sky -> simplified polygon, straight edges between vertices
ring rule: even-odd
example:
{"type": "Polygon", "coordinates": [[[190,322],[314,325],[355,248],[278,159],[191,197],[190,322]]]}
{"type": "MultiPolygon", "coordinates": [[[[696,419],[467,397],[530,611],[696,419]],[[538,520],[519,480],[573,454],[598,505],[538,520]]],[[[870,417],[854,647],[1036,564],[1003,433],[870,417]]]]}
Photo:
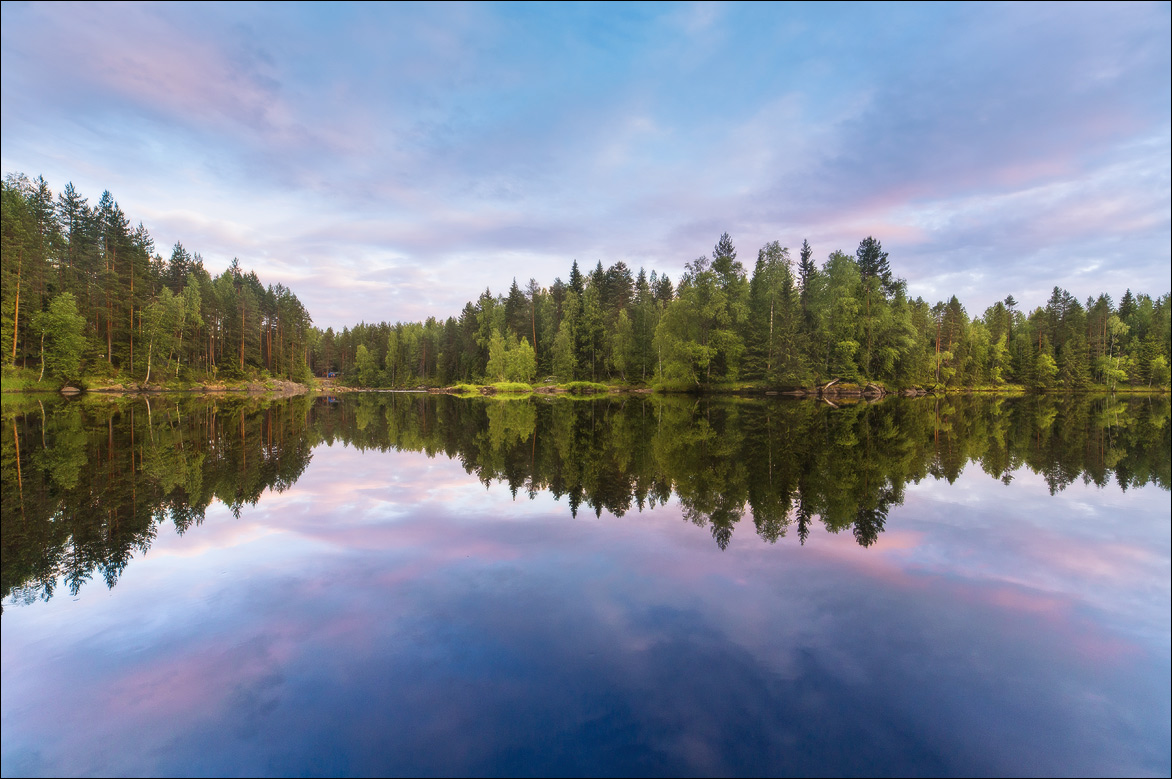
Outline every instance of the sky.
{"type": "Polygon", "coordinates": [[[1025,307],[1043,304],[1056,284],[1083,298],[1106,291],[1117,301],[1127,287],[1158,296],[1172,288],[1172,5],[1156,4],[651,4],[28,4],[3,2],[0,30],[0,169],[44,178],[57,193],[70,181],[93,203],[108,189],[134,223],[145,223],[164,257],[179,240],[217,274],[236,256],[265,282],[289,285],[321,327],[455,315],[484,290],[567,278],[571,264],[624,263],[678,277],[686,262],[707,253],[726,230],[749,271],[762,245],[777,239],[795,255],[806,238],[821,263],[833,250],[853,251],[868,234],[878,238],[912,294],[934,302],[956,294],[972,315],[1011,293],[1025,307]]]}

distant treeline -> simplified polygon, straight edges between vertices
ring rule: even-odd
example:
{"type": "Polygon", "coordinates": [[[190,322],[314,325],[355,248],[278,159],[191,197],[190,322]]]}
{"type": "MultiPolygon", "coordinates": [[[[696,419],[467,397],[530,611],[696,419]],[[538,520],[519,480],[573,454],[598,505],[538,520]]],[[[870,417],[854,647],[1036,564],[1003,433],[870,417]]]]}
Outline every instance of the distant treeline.
{"type": "Polygon", "coordinates": [[[109,378],[137,382],[166,379],[238,378],[264,370],[275,376],[306,378],[312,319],[294,293],[281,284],[264,286],[254,272],[244,272],[235,258],[225,271],[214,277],[203,266],[202,258],[177,243],[166,261],[155,249],[151,235],[140,222],[134,229],[108,190],[94,206],[69,183],[56,197],[43,178],[8,175],[2,185],[2,270],[0,274],[0,342],[5,364],[41,370],[43,357],[46,377],[62,380],[109,378]]]}
{"type": "Polygon", "coordinates": [[[749,274],[726,232],[708,255],[689,262],[677,286],[655,271],[634,271],[621,261],[583,273],[575,260],[567,276],[544,288],[532,278],[523,290],[514,280],[506,296],[486,291],[453,318],[318,330],[294,292],[278,284],[266,287],[236,261],[215,278],[179,243],[164,261],[143,225],[133,228],[108,191],[92,207],[70,184],[55,197],[44,180],[15,175],[4,179],[0,335],[5,364],[41,369],[60,379],[111,377],[119,380],[237,378],[258,372],[297,379],[333,371],[357,386],[449,385],[460,382],[610,380],[684,388],[742,382],[795,387],[837,379],[905,386],[975,387],[1011,383],[1042,389],[1129,385],[1166,386],[1172,375],[1172,310],[1168,295],[1124,294],[1117,305],[1107,293],[1081,302],[1057,286],[1046,305],[1024,313],[1011,295],[972,319],[956,297],[934,304],[908,297],[905,281],[894,276],[882,244],[871,236],[862,240],[853,255],[834,250],[820,267],[804,241],[796,263],[778,241],[762,247],[749,274]]]}
{"type": "Polygon", "coordinates": [[[773,241],[760,249],[750,275],[726,232],[712,252],[689,263],[677,287],[665,274],[634,272],[622,261],[583,274],[575,260],[566,281],[558,278],[547,289],[531,279],[523,291],[514,280],[506,296],[486,291],[454,317],[407,323],[360,324],[337,333],[328,328],[315,341],[315,366],[341,372],[345,381],[358,386],[444,385],[467,381],[608,380],[686,387],[740,381],[795,387],[837,379],[881,382],[890,387],[922,386],[973,387],[1013,383],[1041,389],[1079,389],[1094,384],[1168,385],[1172,348],[1169,296],[1124,293],[1117,306],[1107,293],[1081,302],[1057,286],[1046,305],[1024,313],[1011,295],[972,319],[956,297],[931,305],[921,298],[909,299],[905,280],[894,277],[881,242],[867,236],[852,255],[836,250],[818,267],[809,243],[804,241],[795,266],[788,249],[773,241]]]}

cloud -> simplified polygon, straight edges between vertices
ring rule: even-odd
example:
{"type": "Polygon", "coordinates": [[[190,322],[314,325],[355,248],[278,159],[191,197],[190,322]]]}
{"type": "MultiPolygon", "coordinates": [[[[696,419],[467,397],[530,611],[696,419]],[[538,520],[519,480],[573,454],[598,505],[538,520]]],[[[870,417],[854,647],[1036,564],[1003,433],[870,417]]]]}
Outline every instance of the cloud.
{"type": "Polygon", "coordinates": [[[1169,254],[1169,12],[1164,6],[970,6],[838,8],[689,5],[669,8],[407,7],[62,6],[3,6],[3,169],[45,175],[56,189],[71,180],[92,199],[108,187],[133,219],[145,221],[163,249],[180,239],[216,270],[237,256],[265,280],[291,284],[320,325],[452,315],[487,286],[502,288],[514,277],[549,283],[575,260],[640,264],[673,274],[728,230],[746,257],[769,240],[796,247],[808,236],[820,257],[875,233],[914,293],[936,298],[962,292],[971,312],[1012,291],[1028,306],[1058,283],[1082,296],[1141,276],[1167,286],[1169,254]]]}

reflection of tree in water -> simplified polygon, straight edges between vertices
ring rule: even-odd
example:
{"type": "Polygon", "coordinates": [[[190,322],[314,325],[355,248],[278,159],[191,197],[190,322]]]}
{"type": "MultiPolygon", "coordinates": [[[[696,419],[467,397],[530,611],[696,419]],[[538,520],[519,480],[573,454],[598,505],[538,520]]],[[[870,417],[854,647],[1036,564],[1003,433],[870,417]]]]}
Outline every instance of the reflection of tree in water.
{"type": "Polygon", "coordinates": [[[238,514],[242,506],[256,503],[265,489],[283,490],[296,481],[309,461],[311,447],[306,428],[307,402],[234,399],[155,398],[30,401],[24,398],[5,402],[3,453],[3,594],[26,600],[51,597],[59,578],[73,595],[96,574],[112,588],[133,557],[147,552],[161,523],[171,521],[180,534],[202,522],[206,507],[216,497],[238,514]]]}
{"type": "Polygon", "coordinates": [[[547,492],[566,500],[574,516],[582,506],[620,516],[677,498],[685,520],[707,528],[723,550],[746,514],[760,538],[773,544],[793,527],[804,545],[816,521],[832,533],[849,531],[863,547],[876,544],[892,507],[901,505],[906,485],[930,477],[954,481],[971,462],[1006,484],[1022,466],[1043,476],[1053,493],[1080,479],[1101,486],[1115,480],[1123,489],[1150,483],[1170,489],[1169,399],[1160,396],[1115,400],[1077,396],[988,399],[956,397],[862,403],[835,408],[810,402],[629,396],[599,401],[559,399],[465,399],[423,394],[351,394],[339,402],[307,398],[275,401],[171,398],[37,402],[22,398],[5,402],[3,422],[3,593],[23,598],[49,597],[59,579],[74,593],[96,574],[112,587],[132,558],[147,551],[161,523],[170,520],[181,534],[201,522],[213,496],[238,513],[268,489],[285,490],[302,474],[315,444],[341,442],[361,450],[405,450],[452,457],[484,484],[506,483],[514,495],[547,492]]]}
{"type": "Polygon", "coordinates": [[[891,506],[901,505],[906,485],[930,477],[954,481],[971,462],[1007,484],[1014,471],[1024,466],[1043,476],[1054,492],[1079,478],[1102,486],[1113,478],[1125,487],[1152,482],[1169,488],[1169,399],[1157,397],[1118,401],[1080,396],[992,399],[956,397],[862,403],[835,408],[808,402],[630,396],[602,401],[458,399],[441,396],[350,395],[340,407],[315,406],[315,422],[362,448],[369,446],[446,452],[484,483],[506,482],[514,494],[547,491],[566,500],[575,517],[582,505],[621,516],[635,508],[653,507],[676,494],[685,520],[708,528],[720,548],[726,548],[739,521],[749,514],[760,538],[774,543],[796,524],[800,543],[807,541],[815,519],[833,533],[849,531],[862,546],[872,546],[883,532],[891,506]],[[356,417],[366,405],[381,408],[382,429],[341,424],[339,417],[356,417]],[[432,420],[425,436],[418,431],[426,419],[432,420]]]}

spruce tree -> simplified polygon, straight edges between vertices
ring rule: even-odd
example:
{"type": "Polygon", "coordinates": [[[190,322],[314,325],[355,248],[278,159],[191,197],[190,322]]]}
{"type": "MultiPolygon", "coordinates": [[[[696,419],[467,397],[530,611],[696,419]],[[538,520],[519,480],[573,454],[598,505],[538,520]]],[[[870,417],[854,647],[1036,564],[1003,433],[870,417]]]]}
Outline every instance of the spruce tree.
{"type": "Polygon", "coordinates": [[[1118,311],[1119,318],[1123,321],[1126,322],[1136,310],[1136,300],[1129,287],[1121,299],[1118,311]]]}
{"type": "Polygon", "coordinates": [[[580,298],[584,291],[585,285],[583,276],[579,269],[577,261],[574,259],[569,276],[569,288],[580,298]]]}
{"type": "Polygon", "coordinates": [[[514,276],[508,295],[505,301],[505,323],[510,332],[518,336],[529,336],[531,322],[529,301],[521,290],[514,276]]]}
{"type": "Polygon", "coordinates": [[[728,293],[734,289],[738,282],[744,281],[746,273],[743,265],[736,260],[736,250],[729,235],[726,231],[721,236],[714,248],[713,258],[710,267],[720,280],[720,286],[728,293]]]}
{"type": "Polygon", "coordinates": [[[864,282],[871,278],[878,278],[888,295],[893,291],[894,285],[888,259],[888,253],[883,251],[880,242],[869,235],[860,243],[856,252],[860,273],[864,282]]]}
{"type": "Polygon", "coordinates": [[[810,324],[810,285],[817,272],[816,264],[813,258],[813,252],[808,240],[804,239],[800,253],[798,269],[800,288],[800,302],[803,318],[808,328],[810,324]]]}
{"type": "Polygon", "coordinates": [[[800,256],[798,268],[801,288],[804,299],[809,281],[816,271],[816,264],[813,259],[813,252],[808,240],[804,239],[800,252],[800,256]]]}

